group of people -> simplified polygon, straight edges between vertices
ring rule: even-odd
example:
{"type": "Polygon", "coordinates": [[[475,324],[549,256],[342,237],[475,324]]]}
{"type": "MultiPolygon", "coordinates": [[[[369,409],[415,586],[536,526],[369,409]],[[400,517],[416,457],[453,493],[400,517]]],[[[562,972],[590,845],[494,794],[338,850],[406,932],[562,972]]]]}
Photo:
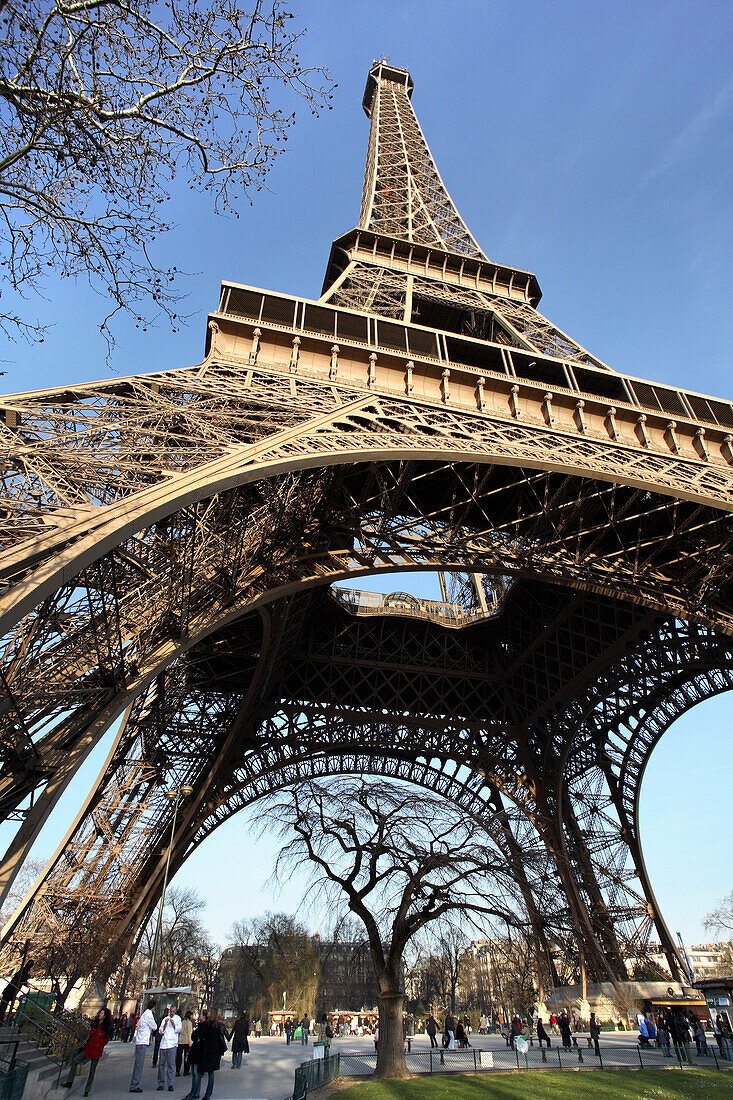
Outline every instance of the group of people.
{"type": "MultiPolygon", "coordinates": [[[[697,1057],[709,1057],[709,1051],[707,1037],[702,1020],[693,1013],[686,1015],[682,1009],[673,1010],[669,1007],[661,1011],[655,1019],[651,1019],[644,1013],[638,1014],[639,1046],[649,1048],[655,1045],[662,1050],[665,1057],[672,1057],[672,1046],[681,1061],[692,1062],[692,1042],[695,1042],[697,1057]]],[[[713,1032],[722,1058],[729,1061],[733,1060],[733,1031],[727,1016],[718,1013],[713,1028],[713,1032]]]]}
{"type": "MultiPolygon", "coordinates": [[[[442,1031],[442,1046],[446,1049],[452,1050],[456,1049],[456,1042],[461,1049],[470,1047],[469,1036],[471,1032],[471,1027],[468,1015],[456,1017],[450,1008],[446,1009],[442,1031]]],[[[438,1047],[437,1036],[439,1028],[435,1017],[430,1013],[425,1024],[426,1033],[430,1039],[431,1048],[438,1047]]]]}
{"type": "Polygon", "coordinates": [[[102,1008],[92,1022],[87,1040],[72,1054],[67,1078],[61,1086],[70,1089],[78,1066],[88,1062],[89,1070],[83,1096],[89,1095],[99,1061],[106,1045],[115,1036],[127,1042],[129,1032],[135,1046],[134,1064],[129,1089],[130,1093],[143,1093],[140,1079],[151,1042],[154,1048],[153,1066],[157,1064],[157,1091],[174,1091],[175,1076],[191,1076],[191,1086],[184,1100],[199,1100],[203,1076],[208,1076],[204,1100],[210,1100],[213,1090],[215,1073],[219,1070],[222,1056],[227,1049],[228,1040],[232,1038],[232,1064],[234,1068],[241,1066],[241,1052],[248,1049],[249,1024],[244,1013],[229,1032],[221,1020],[203,1010],[196,1023],[190,1010],[182,1019],[174,1004],[169,1004],[159,1023],[154,1014],[155,1002],[151,999],[140,1016],[125,1016],[125,1024],[117,1027],[108,1008],[102,1008]]]}
{"type": "MultiPolygon", "coordinates": [[[[299,1038],[303,1046],[308,1044],[311,1027],[311,1021],[307,1013],[304,1013],[303,1017],[299,1020],[289,1017],[285,1020],[284,1027],[284,1032],[286,1039],[286,1044],[290,1045],[293,1040],[299,1038]]],[[[322,1038],[333,1038],[333,1030],[328,1026],[328,1033],[320,1036],[322,1038]]]]}
{"type": "Polygon", "coordinates": [[[140,1093],[142,1072],[151,1040],[159,1036],[157,1060],[157,1091],[174,1091],[175,1075],[191,1075],[191,1086],[184,1100],[198,1100],[204,1074],[208,1077],[204,1100],[210,1100],[213,1090],[215,1073],[219,1070],[222,1056],[227,1049],[229,1034],[223,1022],[203,1009],[196,1024],[190,1011],[181,1019],[174,1004],[169,1004],[159,1024],[154,1016],[155,1002],[151,1000],[138,1020],[134,1032],[135,1056],[129,1092],[140,1093]]]}

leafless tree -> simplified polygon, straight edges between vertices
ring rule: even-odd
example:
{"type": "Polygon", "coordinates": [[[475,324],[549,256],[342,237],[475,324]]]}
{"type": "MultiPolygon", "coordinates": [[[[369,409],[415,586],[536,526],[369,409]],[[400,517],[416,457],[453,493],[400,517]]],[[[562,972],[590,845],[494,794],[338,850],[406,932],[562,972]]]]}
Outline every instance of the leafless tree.
{"type": "Polygon", "coordinates": [[[727,933],[733,937],[733,890],[727,896],[723,898],[719,905],[706,916],[704,923],[706,930],[715,934],[727,933]]]}
{"type": "Polygon", "coordinates": [[[4,925],[24,899],[27,894],[45,868],[47,860],[40,858],[26,860],[22,865],[8,893],[0,913],[0,929],[4,925]]]}
{"type": "Polygon", "coordinates": [[[402,785],[340,778],[329,781],[305,783],[271,798],[262,817],[277,826],[286,841],[277,860],[278,872],[311,861],[315,885],[324,888],[334,902],[341,898],[365,927],[379,990],[379,1043],[375,1075],[381,1077],[407,1077],[402,1032],[404,950],[411,938],[429,923],[454,910],[472,911],[513,923],[523,923],[523,911],[505,871],[505,862],[475,820],[444,800],[402,785]]]}
{"type": "Polygon", "coordinates": [[[456,1012],[456,992],[462,971],[465,967],[465,954],[470,942],[467,932],[449,915],[430,925],[424,938],[423,957],[429,983],[434,992],[438,993],[442,1002],[441,1008],[450,1007],[452,1012],[456,1012]]]}
{"type": "MultiPolygon", "coordinates": [[[[297,55],[301,36],[282,0],[251,0],[247,8],[232,0],[0,0],[4,39],[0,53],[0,231],[4,252],[1,261],[7,285],[22,296],[42,290],[49,275],[85,279],[110,302],[101,329],[110,341],[109,323],[118,310],[130,311],[142,326],[163,315],[178,320],[177,268],[163,269],[153,259],[154,240],[172,225],[163,212],[176,176],[193,189],[210,192],[217,212],[235,211],[239,201],[260,189],[295,117],[292,105],[299,100],[315,113],[330,100],[330,82],[324,70],[303,68],[297,55]]],[[[4,307],[0,322],[6,332],[38,337],[40,330],[16,309],[4,307]]]]}
{"type": "MultiPolygon", "coordinates": [[[[167,891],[157,957],[156,970],[163,984],[173,987],[190,984],[198,989],[200,1001],[208,1007],[212,1007],[217,993],[216,977],[219,967],[220,949],[213,941],[202,919],[207,902],[192,888],[171,886],[167,891]]],[[[112,987],[118,989],[118,999],[122,1005],[128,993],[137,997],[150,977],[149,968],[158,915],[156,911],[138,936],[131,954],[111,980],[112,987]]]]}

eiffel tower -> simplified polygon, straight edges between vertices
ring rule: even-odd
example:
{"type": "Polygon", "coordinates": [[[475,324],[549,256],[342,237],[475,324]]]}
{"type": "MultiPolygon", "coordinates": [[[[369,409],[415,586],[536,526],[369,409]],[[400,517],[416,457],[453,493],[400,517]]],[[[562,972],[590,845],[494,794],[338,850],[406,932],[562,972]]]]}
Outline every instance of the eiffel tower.
{"type": "Polygon", "coordinates": [[[644,969],[651,937],[661,943],[675,978],[684,966],[653,895],[639,837],[639,789],[649,756],[669,725],[696,703],[733,687],[733,404],[619,374],[537,312],[541,291],[534,274],[489,260],[464,224],[444,185],[412,107],[410,73],[380,60],[369,71],[363,105],[371,127],[359,225],[333,242],[321,297],[313,300],[226,281],[210,321],[201,365],[9,396],[0,403],[4,459],[0,609],[3,639],[0,812],[16,829],[0,866],[6,890],[59,797],[91,749],[117,720],[120,728],[97,782],[42,875],[2,932],[6,958],[30,939],[36,959],[52,948],[74,977],[107,981],[133,949],[162,892],[174,807],[169,795],[183,787],[170,854],[172,874],[227,818],[271,792],[309,777],[350,773],[395,777],[437,791],[474,813],[500,851],[525,903],[541,971],[557,981],[559,957],[587,980],[625,981],[630,959],[644,969]],[[360,585],[372,573],[430,569],[441,577],[442,600],[371,593],[360,585]],[[94,947],[94,960],[77,958],[80,935],[94,947]]]}

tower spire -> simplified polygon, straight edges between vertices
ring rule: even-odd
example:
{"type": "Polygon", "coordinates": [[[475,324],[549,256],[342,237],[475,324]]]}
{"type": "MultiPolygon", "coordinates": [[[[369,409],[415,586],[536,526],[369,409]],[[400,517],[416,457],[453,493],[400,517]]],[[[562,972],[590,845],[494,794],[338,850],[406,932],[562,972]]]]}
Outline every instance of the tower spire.
{"type": "Polygon", "coordinates": [[[460,216],[442,180],[411,104],[413,81],[407,70],[394,67],[383,60],[374,62],[369,72],[363,103],[371,124],[360,219],[360,228],[482,259],[486,257],[460,216]]]}

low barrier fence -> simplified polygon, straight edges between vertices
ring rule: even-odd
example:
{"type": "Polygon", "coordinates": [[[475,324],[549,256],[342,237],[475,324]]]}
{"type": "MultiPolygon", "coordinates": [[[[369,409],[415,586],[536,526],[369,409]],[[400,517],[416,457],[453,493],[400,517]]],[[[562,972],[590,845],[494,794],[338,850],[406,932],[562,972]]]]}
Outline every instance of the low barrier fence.
{"type": "MultiPolygon", "coordinates": [[[[694,1049],[689,1063],[684,1052],[671,1046],[668,1058],[661,1050],[628,1045],[615,1045],[601,1043],[599,1056],[593,1049],[578,1045],[568,1049],[561,1046],[546,1048],[530,1047],[525,1053],[509,1048],[487,1050],[479,1047],[451,1050],[436,1048],[426,1051],[415,1051],[406,1054],[407,1069],[413,1074],[442,1074],[505,1070],[572,1069],[577,1071],[578,1067],[608,1069],[628,1068],[643,1069],[674,1065],[684,1068],[695,1065],[722,1068],[733,1067],[733,1063],[722,1060],[717,1052],[709,1046],[707,1055],[695,1056],[694,1049]]],[[[372,1075],[376,1065],[376,1053],[340,1052],[340,1072],[342,1076],[357,1077],[372,1075]]]]}
{"type": "Polygon", "coordinates": [[[295,1069],[295,1082],[292,1100],[305,1100],[309,1091],[316,1089],[334,1080],[341,1075],[340,1062],[341,1056],[340,1052],[328,1057],[319,1058],[303,1063],[295,1069]]]}

